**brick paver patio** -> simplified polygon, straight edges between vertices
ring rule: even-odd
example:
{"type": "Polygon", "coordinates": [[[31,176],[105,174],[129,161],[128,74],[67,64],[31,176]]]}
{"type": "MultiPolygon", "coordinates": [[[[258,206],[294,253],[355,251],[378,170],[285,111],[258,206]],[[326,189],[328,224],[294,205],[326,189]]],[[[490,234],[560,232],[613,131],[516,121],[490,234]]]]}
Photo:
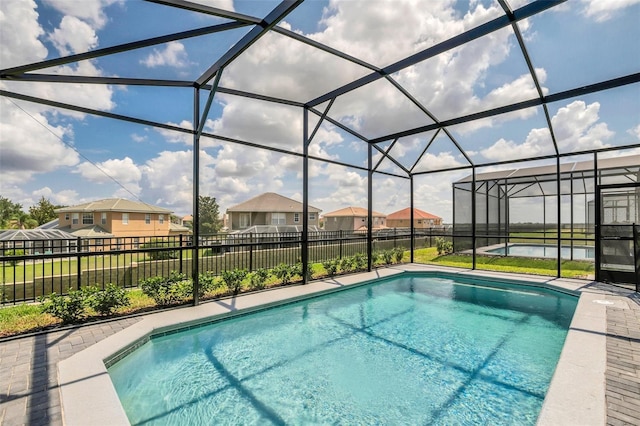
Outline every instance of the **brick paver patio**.
{"type": "MultiPolygon", "coordinates": [[[[20,425],[62,425],[61,408],[57,377],[57,363],[101,340],[139,321],[143,317],[133,317],[61,331],[57,331],[0,342],[0,424],[9,426],[20,425]]],[[[624,425],[640,425],[640,300],[635,296],[626,295],[630,309],[607,308],[607,359],[606,382],[607,423],[613,426],[624,425]]],[[[610,287],[604,291],[611,294],[610,287]]]]}
{"type": "Polygon", "coordinates": [[[629,303],[631,309],[625,309],[607,308],[607,359],[606,382],[607,423],[612,426],[627,425],[640,425],[640,307],[635,300],[629,303]]]}
{"type": "Polygon", "coordinates": [[[21,425],[62,425],[61,408],[57,376],[57,363],[101,340],[141,320],[142,317],[134,317],[60,331],[38,334],[33,336],[0,342],[0,424],[8,426],[21,425]]]}

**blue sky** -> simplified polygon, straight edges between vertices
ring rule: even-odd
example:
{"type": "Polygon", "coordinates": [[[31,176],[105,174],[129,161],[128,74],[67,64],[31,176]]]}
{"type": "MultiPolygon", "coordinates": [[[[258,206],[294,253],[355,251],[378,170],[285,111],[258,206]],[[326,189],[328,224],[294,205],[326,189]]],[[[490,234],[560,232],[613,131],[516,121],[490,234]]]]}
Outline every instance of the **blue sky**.
{"type": "MultiPolygon", "coordinates": [[[[99,198],[126,197],[169,208],[179,215],[191,213],[192,141],[189,135],[0,97],[0,194],[27,208],[44,196],[56,204],[72,205],[99,198]]],[[[136,0],[4,0],[0,2],[0,69],[176,32],[223,23],[227,20],[136,0]]],[[[341,1],[307,0],[279,25],[378,66],[385,66],[488,21],[503,13],[495,0],[395,0],[341,1]]],[[[544,93],[551,94],[640,71],[640,0],[575,0],[518,23],[544,93]]],[[[414,95],[440,121],[536,97],[536,91],[512,30],[507,28],[396,73],[391,77],[414,95]]],[[[371,72],[367,69],[277,34],[265,35],[222,72],[221,86],[305,102],[371,72]]],[[[302,161],[297,157],[205,138],[201,141],[201,194],[217,198],[224,209],[269,190],[302,200],[302,161]]],[[[560,152],[574,152],[609,146],[640,144],[640,84],[636,84],[548,105],[560,152]]],[[[37,72],[164,79],[194,80],[250,29],[242,28],[37,72]]],[[[192,126],[192,89],[1,82],[2,89],[187,128],[192,126]]],[[[449,128],[458,143],[477,164],[524,158],[553,152],[542,108],[538,107],[449,128]]],[[[298,109],[218,93],[206,122],[205,132],[298,152],[302,149],[302,112],[298,109]]],[[[328,116],[370,138],[433,122],[388,82],[382,79],[337,98],[328,116]]],[[[345,206],[367,206],[367,175],[358,169],[312,161],[309,202],[327,213],[345,206]]],[[[359,166],[366,166],[366,144],[329,123],[324,123],[309,149],[313,155],[359,166]]],[[[452,221],[451,183],[469,173],[461,171],[420,176],[416,181],[416,206],[452,221]]],[[[408,180],[379,174],[374,180],[374,210],[389,213],[409,206],[408,180]]],[[[440,134],[415,170],[435,170],[467,164],[465,159],[449,139],[440,134]]],[[[201,0],[197,2],[258,17],[266,16],[278,1],[201,0]]],[[[409,169],[434,132],[399,139],[390,153],[409,169]]],[[[395,173],[399,168],[385,159],[379,169],[395,173]]],[[[508,2],[516,9],[529,1],[520,0],[508,2]]],[[[564,162],[583,159],[569,156],[564,162]]]]}

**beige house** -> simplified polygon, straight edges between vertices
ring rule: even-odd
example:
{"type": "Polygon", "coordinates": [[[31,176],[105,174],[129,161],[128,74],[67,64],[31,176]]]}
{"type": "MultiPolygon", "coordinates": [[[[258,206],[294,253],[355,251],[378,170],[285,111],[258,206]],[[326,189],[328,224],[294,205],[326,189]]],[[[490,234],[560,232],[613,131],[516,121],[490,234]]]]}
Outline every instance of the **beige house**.
{"type": "MultiPolygon", "coordinates": [[[[323,215],[324,221],[324,229],[327,231],[363,231],[367,229],[368,210],[360,207],[347,207],[342,209],[323,215]]],[[[372,213],[373,229],[381,229],[387,227],[386,220],[387,216],[385,214],[374,211],[372,213]]]]}
{"type": "MultiPolygon", "coordinates": [[[[427,212],[414,208],[414,229],[428,228],[441,225],[442,225],[442,218],[427,212]]],[[[411,211],[410,208],[406,208],[387,215],[387,226],[391,228],[410,228],[410,215],[411,211]]]]}
{"type": "Polygon", "coordinates": [[[90,246],[99,246],[103,239],[114,238],[118,241],[117,248],[137,248],[137,239],[147,237],[163,237],[190,233],[189,229],[180,225],[172,224],[170,218],[172,211],[167,209],[139,202],[119,198],[98,200],[74,206],[61,208],[54,211],[59,215],[57,228],[86,240],[93,240],[90,246]]]}
{"type": "MultiPolygon", "coordinates": [[[[303,204],[297,201],[275,193],[268,192],[255,197],[227,209],[228,219],[228,225],[231,231],[243,230],[254,226],[269,225],[275,226],[282,225],[294,225],[301,226],[303,221],[303,204]]],[[[319,215],[322,210],[315,207],[308,206],[309,213],[308,222],[309,227],[319,227],[319,215]]]]}

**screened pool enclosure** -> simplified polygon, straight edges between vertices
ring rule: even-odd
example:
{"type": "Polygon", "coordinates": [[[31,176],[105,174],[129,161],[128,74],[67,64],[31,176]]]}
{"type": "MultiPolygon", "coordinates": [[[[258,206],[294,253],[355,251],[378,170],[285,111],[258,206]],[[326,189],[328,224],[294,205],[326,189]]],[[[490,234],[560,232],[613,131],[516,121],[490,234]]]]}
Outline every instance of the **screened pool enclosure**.
{"type": "MultiPolygon", "coordinates": [[[[196,225],[199,221],[198,197],[212,196],[229,206],[258,192],[277,191],[298,198],[304,205],[298,240],[303,269],[309,265],[309,204],[329,211],[352,205],[368,208],[367,258],[370,269],[374,243],[372,211],[390,212],[408,207],[422,209],[445,219],[440,237],[453,240],[454,252],[469,259],[465,267],[476,268],[478,258],[502,247],[506,256],[511,245],[548,246],[561,276],[564,247],[584,249],[584,261],[592,263],[596,279],[637,286],[640,263],[638,243],[640,175],[640,3],[508,0],[424,1],[349,0],[221,1],[152,0],[101,5],[102,20],[38,0],[34,9],[53,23],[41,23],[39,38],[21,27],[3,26],[3,57],[0,81],[3,123],[8,123],[3,136],[3,176],[14,173],[1,190],[8,194],[21,181],[54,170],[55,154],[49,154],[48,164],[21,176],[49,145],[64,143],[59,152],[71,149],[104,171],[115,165],[135,166],[135,172],[110,175],[123,187],[112,187],[107,195],[126,191],[148,202],[179,210],[183,202],[196,225]],[[52,29],[64,14],[93,26],[95,41],[86,44],[61,41],[62,33],[52,29]],[[30,40],[46,47],[31,55],[20,55],[30,40]],[[119,137],[131,138],[124,152],[114,146],[119,137]],[[155,149],[155,158],[142,157],[155,149]]],[[[109,190],[110,180],[97,178],[77,163],[60,161],[57,167],[67,169],[73,183],[57,190],[90,186],[95,194],[109,190]]],[[[201,230],[195,225],[192,238],[194,298],[196,305],[201,230]]],[[[415,262],[418,236],[412,226],[406,248],[415,262]]]]}
{"type": "MultiPolygon", "coordinates": [[[[570,259],[597,262],[598,279],[635,284],[637,277],[638,225],[640,221],[640,155],[635,155],[597,160],[597,154],[593,154],[594,160],[571,163],[561,162],[558,166],[544,166],[507,170],[471,175],[453,184],[454,202],[454,230],[453,243],[454,251],[494,256],[498,255],[570,259]]],[[[562,265],[558,262],[558,275],[562,265]]]]}

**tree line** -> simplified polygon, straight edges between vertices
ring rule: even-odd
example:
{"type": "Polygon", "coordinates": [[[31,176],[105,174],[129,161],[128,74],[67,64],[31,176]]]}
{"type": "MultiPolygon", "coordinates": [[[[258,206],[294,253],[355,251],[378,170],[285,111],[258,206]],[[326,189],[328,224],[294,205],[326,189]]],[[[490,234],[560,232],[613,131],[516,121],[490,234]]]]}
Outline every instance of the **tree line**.
{"type": "Polygon", "coordinates": [[[0,196],[0,229],[32,229],[58,218],[54,210],[65,206],[53,204],[43,196],[36,204],[32,206],[25,212],[21,204],[15,203],[6,197],[0,196]]]}

